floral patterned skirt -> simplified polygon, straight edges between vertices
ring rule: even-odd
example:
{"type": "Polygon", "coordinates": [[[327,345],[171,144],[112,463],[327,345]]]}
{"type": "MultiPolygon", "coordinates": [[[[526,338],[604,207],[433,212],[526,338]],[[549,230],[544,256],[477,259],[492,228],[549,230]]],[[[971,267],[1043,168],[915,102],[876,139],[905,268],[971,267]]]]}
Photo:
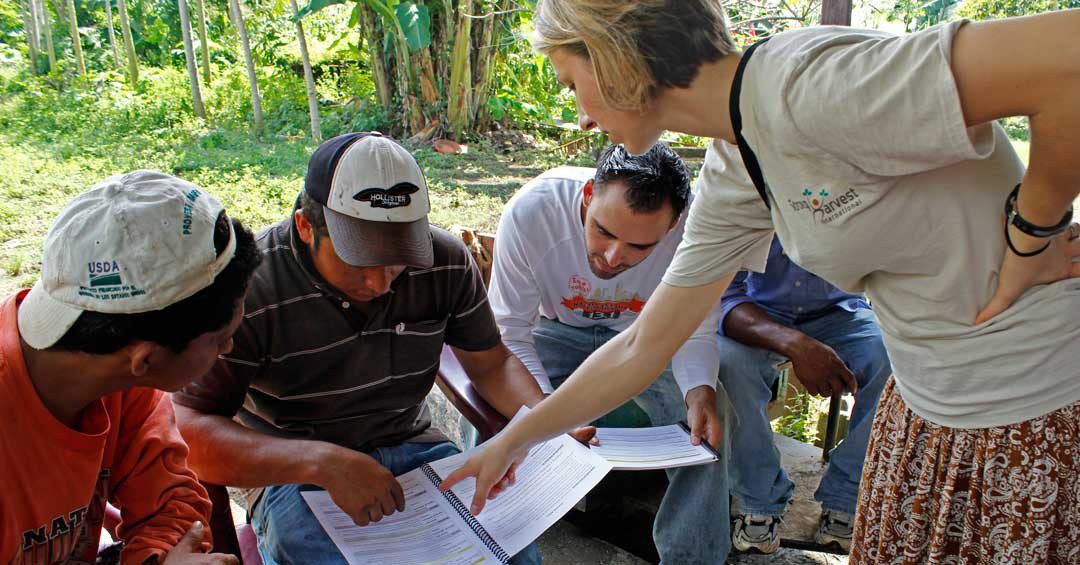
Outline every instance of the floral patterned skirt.
{"type": "Polygon", "coordinates": [[[931,423],[910,412],[891,380],[882,394],[873,426],[861,483],[850,562],[854,564],[1049,563],[1080,564],[1080,402],[1031,420],[1005,426],[980,429],[949,428],[931,423]]]}

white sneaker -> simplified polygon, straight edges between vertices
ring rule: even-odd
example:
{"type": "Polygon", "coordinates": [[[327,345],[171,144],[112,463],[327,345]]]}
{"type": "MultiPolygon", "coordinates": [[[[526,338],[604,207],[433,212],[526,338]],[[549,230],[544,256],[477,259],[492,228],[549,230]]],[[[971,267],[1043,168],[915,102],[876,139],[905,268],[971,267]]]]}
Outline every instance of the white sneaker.
{"type": "Polygon", "coordinates": [[[775,553],[780,547],[780,538],[778,527],[781,521],[780,517],[767,515],[751,514],[735,514],[732,530],[732,543],[735,550],[741,552],[754,551],[766,554],[775,553]]]}
{"type": "Polygon", "coordinates": [[[818,529],[815,535],[815,542],[820,545],[826,546],[831,544],[839,546],[844,552],[849,552],[852,540],[854,516],[849,513],[832,510],[825,510],[822,514],[818,529]]]}

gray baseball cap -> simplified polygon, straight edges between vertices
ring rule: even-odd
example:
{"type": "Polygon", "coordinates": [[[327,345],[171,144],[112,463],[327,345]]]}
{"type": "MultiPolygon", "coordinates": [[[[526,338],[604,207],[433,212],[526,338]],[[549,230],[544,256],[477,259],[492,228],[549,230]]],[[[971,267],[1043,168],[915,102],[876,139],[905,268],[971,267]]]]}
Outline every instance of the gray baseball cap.
{"type": "Polygon", "coordinates": [[[416,160],[404,147],[377,132],[344,134],[324,142],[310,158],[304,190],[315,200],[324,205],[326,222],[335,251],[342,260],[354,266],[404,265],[428,269],[433,263],[431,234],[427,218],[430,207],[426,180],[416,160]]]}

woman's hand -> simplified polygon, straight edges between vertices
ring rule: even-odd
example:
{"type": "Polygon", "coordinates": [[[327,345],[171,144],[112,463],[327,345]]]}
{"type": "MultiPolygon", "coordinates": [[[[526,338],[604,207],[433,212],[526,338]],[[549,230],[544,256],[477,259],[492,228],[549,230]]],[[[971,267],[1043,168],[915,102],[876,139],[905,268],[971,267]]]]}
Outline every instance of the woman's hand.
{"type": "MultiPolygon", "coordinates": [[[[975,323],[980,324],[1003,312],[1017,300],[1027,289],[1040,284],[1047,284],[1070,278],[1080,278],[1080,262],[1076,262],[1080,255],[1080,227],[1075,222],[1068,230],[1050,239],[1050,246],[1044,251],[1032,257],[1020,257],[1007,248],[1001,268],[996,291],[988,303],[977,316],[975,323]]],[[[1036,250],[1047,243],[1046,239],[1035,238],[1021,232],[1010,225],[1010,237],[1017,248],[1025,252],[1036,250]]]]}
{"type": "Polygon", "coordinates": [[[476,477],[475,494],[470,509],[473,515],[478,515],[482,510],[487,500],[492,499],[515,482],[517,469],[529,452],[525,445],[514,445],[507,434],[500,434],[489,441],[461,467],[456,470],[444,479],[439,488],[444,493],[468,477],[476,477]]]}

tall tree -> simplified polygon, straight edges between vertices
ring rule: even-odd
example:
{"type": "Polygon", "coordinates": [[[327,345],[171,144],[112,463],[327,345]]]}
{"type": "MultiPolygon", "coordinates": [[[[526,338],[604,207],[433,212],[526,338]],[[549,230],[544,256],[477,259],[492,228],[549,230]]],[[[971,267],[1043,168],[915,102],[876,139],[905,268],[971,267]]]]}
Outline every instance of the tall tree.
{"type": "Polygon", "coordinates": [[[32,74],[38,74],[38,57],[40,43],[35,32],[36,26],[36,17],[34,14],[34,7],[33,0],[24,0],[20,2],[20,10],[23,20],[23,29],[24,35],[27,45],[28,63],[32,74]]]}
{"type": "Polygon", "coordinates": [[[202,100],[191,34],[190,13],[186,0],[177,0],[185,55],[185,59],[189,80],[192,99],[193,110],[198,117],[205,119],[206,115],[202,100]]]}
{"type": "Polygon", "coordinates": [[[318,101],[305,34],[299,14],[299,8],[296,0],[290,0],[297,33],[300,52],[304,73],[310,119],[312,138],[317,143],[322,142],[322,137],[318,101]]]}
{"type": "Polygon", "coordinates": [[[79,74],[86,75],[86,70],[81,43],[81,36],[79,32],[77,17],[74,0],[67,0],[67,9],[66,9],[70,35],[72,40],[74,53],[79,74]]]}
{"type": "Polygon", "coordinates": [[[104,0],[105,17],[107,25],[108,35],[114,66],[118,68],[120,67],[120,60],[117,47],[115,34],[112,17],[112,9],[110,0],[104,0]]]}
{"type": "Polygon", "coordinates": [[[130,23],[126,6],[126,0],[117,0],[117,6],[120,19],[121,31],[123,36],[125,53],[127,66],[127,75],[130,86],[134,88],[138,82],[139,68],[134,46],[130,23]]]}
{"type": "Polygon", "coordinates": [[[263,130],[263,120],[261,102],[258,85],[256,71],[252,57],[250,45],[245,27],[242,9],[239,0],[229,0],[233,13],[233,18],[239,34],[249,80],[254,121],[254,128],[257,133],[261,134],[263,130]]]}
{"type": "Polygon", "coordinates": [[[38,0],[36,3],[39,9],[39,15],[41,24],[42,34],[45,38],[50,72],[56,68],[56,56],[53,42],[51,26],[51,17],[48,6],[47,0],[38,0]]]}
{"type": "Polygon", "coordinates": [[[205,0],[196,0],[196,10],[198,21],[198,31],[200,42],[201,61],[203,72],[203,80],[206,85],[210,85],[211,79],[211,71],[209,49],[209,39],[206,22],[206,11],[205,0]]]}
{"type": "Polygon", "coordinates": [[[448,118],[451,132],[457,135],[463,134],[469,125],[469,118],[471,114],[470,86],[472,77],[470,56],[471,48],[471,34],[473,18],[469,17],[474,7],[472,0],[462,0],[459,8],[457,32],[454,42],[451,58],[450,84],[448,90],[448,118]]]}

